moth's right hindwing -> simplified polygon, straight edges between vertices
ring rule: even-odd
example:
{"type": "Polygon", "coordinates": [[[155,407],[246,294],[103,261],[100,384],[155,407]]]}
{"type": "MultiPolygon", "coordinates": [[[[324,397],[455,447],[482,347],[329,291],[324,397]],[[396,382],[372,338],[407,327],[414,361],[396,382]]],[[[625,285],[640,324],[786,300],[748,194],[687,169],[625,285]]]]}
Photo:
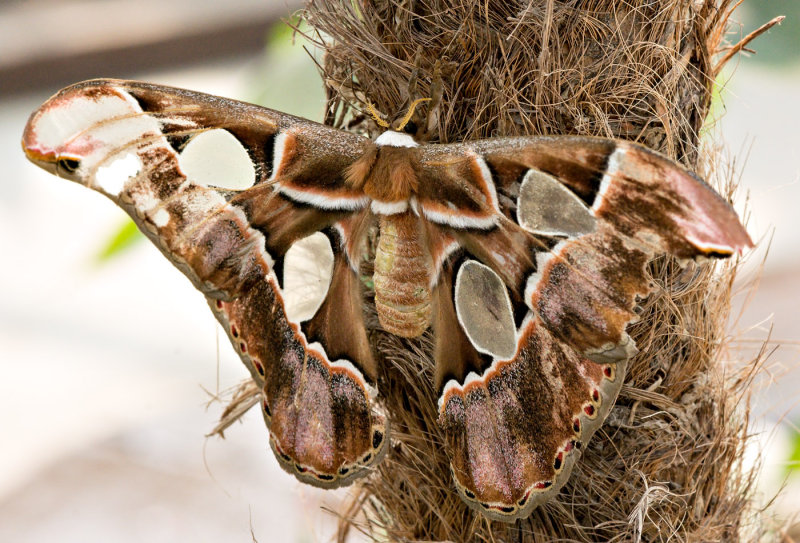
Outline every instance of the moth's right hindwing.
{"type": "Polygon", "coordinates": [[[325,228],[332,234],[361,204],[344,183],[342,172],[361,153],[363,138],[255,106],[182,90],[140,83],[97,80],[65,88],[31,116],[22,140],[28,157],[48,170],[102,192],[126,210],[149,239],[208,297],[209,304],[263,393],[262,411],[271,433],[271,445],[282,466],[305,482],[328,488],[350,483],[381,458],[387,442],[385,417],[376,410],[372,385],[376,373],[360,314],[353,311],[353,296],[358,296],[358,280],[336,241],[336,262],[332,287],[319,315],[305,324],[291,321],[286,311],[279,273],[287,250],[297,241],[325,228]],[[255,186],[245,190],[233,190],[188,179],[181,168],[179,151],[192,137],[209,129],[225,129],[240,142],[256,165],[255,186]],[[317,208],[311,201],[327,194],[334,204],[317,208]],[[340,312],[336,305],[342,303],[341,313],[354,317],[347,322],[324,317],[340,312]]]}

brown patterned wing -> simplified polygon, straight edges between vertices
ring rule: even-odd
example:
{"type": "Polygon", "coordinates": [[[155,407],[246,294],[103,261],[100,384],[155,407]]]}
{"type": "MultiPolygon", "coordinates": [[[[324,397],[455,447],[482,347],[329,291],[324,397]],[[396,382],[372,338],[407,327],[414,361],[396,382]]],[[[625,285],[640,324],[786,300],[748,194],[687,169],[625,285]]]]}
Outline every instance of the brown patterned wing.
{"type": "Polygon", "coordinates": [[[507,522],[528,516],[534,508],[551,498],[566,481],[581,449],[606,417],[616,398],[624,376],[626,359],[614,364],[599,364],[578,355],[575,350],[556,338],[539,320],[531,315],[518,330],[518,350],[510,360],[495,360],[480,374],[470,372],[462,382],[449,380],[440,396],[439,421],[446,434],[454,483],[461,497],[469,505],[490,518],[507,522]]]}
{"type": "Polygon", "coordinates": [[[729,256],[753,245],[732,207],[698,177],[674,162],[637,144],[592,138],[566,137],[498,140],[477,143],[505,200],[511,204],[501,209],[525,231],[556,244],[536,254],[536,270],[526,279],[525,302],[554,334],[584,355],[602,363],[629,357],[635,349],[625,333],[625,326],[632,321],[636,297],[645,295],[650,290],[644,279],[644,264],[655,254],[667,253],[682,259],[729,256]]]}
{"type": "Polygon", "coordinates": [[[136,82],[96,80],[63,89],[31,116],[23,136],[23,147],[28,157],[43,168],[105,194],[129,213],[139,227],[203,294],[263,393],[262,410],[271,434],[271,444],[282,466],[303,481],[325,487],[341,486],[366,473],[385,451],[386,427],[385,417],[376,410],[372,385],[375,369],[362,321],[357,277],[350,266],[347,254],[356,250],[356,239],[345,245],[340,237],[348,228],[356,237],[363,232],[363,197],[346,188],[341,172],[361,153],[365,139],[260,107],[197,93],[136,82]],[[331,242],[335,262],[327,296],[313,317],[301,319],[287,313],[282,272],[287,251],[300,239],[322,230],[331,242]],[[239,143],[256,167],[250,187],[230,186],[225,179],[206,183],[185,174],[181,154],[195,138],[212,129],[223,129],[239,143]],[[326,205],[308,206],[322,191],[329,196],[326,205]],[[335,314],[348,315],[349,319],[333,320],[335,314]]]}
{"type": "MultiPolygon", "coordinates": [[[[634,144],[591,138],[561,137],[488,140],[471,144],[434,146],[425,149],[422,162],[429,178],[443,180],[457,196],[449,201],[468,200],[470,212],[495,208],[493,219],[462,225],[435,215],[428,217],[454,237],[465,252],[449,266],[454,280],[442,279],[437,287],[439,330],[447,330],[449,335],[437,334],[437,385],[440,389],[439,420],[446,433],[454,480],[461,497],[471,506],[491,518],[508,521],[527,516],[534,507],[550,498],[566,481],[579,451],[606,417],[622,385],[627,360],[637,351],[625,328],[636,319],[635,302],[650,291],[644,266],[654,254],[669,253],[682,259],[727,256],[753,245],[731,207],[703,182],[677,164],[634,144]],[[513,321],[513,341],[498,331],[513,321]],[[451,308],[444,302],[449,294],[454,301],[451,308]]],[[[458,217],[458,204],[448,213],[458,217]]]]}

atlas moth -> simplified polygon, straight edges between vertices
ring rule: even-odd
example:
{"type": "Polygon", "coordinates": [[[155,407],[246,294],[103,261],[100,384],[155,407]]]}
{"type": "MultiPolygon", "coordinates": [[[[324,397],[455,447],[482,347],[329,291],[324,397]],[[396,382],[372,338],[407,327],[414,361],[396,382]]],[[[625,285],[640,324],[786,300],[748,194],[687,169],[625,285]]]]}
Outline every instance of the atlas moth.
{"type": "Polygon", "coordinates": [[[129,213],[138,226],[204,295],[261,392],[261,408],[279,464],[303,482],[328,489],[348,484],[368,473],[386,453],[390,427],[379,403],[378,367],[365,328],[361,274],[367,236],[376,235],[373,279],[377,314],[383,330],[406,338],[432,333],[439,422],[446,438],[454,487],[467,504],[491,519],[510,521],[524,517],[563,487],[584,445],[605,419],[619,392],[629,359],[637,350],[625,327],[636,319],[635,303],[650,290],[644,266],[655,254],[667,253],[680,259],[725,258],[753,245],[730,205],[699,178],[673,161],[634,143],[575,136],[497,138],[452,144],[426,144],[391,126],[374,140],[254,105],[175,88],[131,81],[92,80],[64,88],[30,116],[21,143],[29,160],[53,173],[103,193],[129,213]],[[293,246],[314,234],[329,242],[332,263],[326,293],[305,315],[287,311],[284,294],[286,259],[293,246]],[[198,136],[211,129],[223,130],[238,142],[254,165],[248,185],[186,173],[180,155],[198,136]],[[124,171],[121,181],[107,182],[109,167],[124,171]]]}

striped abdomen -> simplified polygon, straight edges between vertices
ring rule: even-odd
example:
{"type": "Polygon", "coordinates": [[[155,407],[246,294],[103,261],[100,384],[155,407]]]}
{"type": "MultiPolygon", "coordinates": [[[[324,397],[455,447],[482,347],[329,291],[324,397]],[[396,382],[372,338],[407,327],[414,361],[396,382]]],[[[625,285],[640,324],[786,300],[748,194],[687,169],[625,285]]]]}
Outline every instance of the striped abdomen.
{"type": "Polygon", "coordinates": [[[380,234],[374,262],[374,272],[375,302],[380,323],[385,330],[393,334],[404,337],[416,337],[422,334],[429,325],[431,317],[431,303],[430,276],[432,269],[432,259],[424,239],[419,217],[410,212],[380,216],[380,234]]]}

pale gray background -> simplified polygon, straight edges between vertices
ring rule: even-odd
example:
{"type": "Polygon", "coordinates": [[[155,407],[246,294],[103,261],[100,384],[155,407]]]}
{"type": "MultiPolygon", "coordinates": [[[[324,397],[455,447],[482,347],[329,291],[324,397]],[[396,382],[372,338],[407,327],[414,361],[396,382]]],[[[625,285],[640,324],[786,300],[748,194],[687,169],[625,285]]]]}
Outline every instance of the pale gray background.
{"type": "MultiPolygon", "coordinates": [[[[291,10],[285,3],[241,0],[227,3],[153,0],[64,2],[38,0],[0,5],[0,245],[0,430],[0,541],[251,541],[251,532],[260,542],[328,540],[334,523],[331,516],[319,510],[321,503],[336,508],[348,491],[322,492],[300,484],[279,469],[267,446],[267,434],[258,413],[250,413],[221,440],[203,438],[218,418],[221,404],[206,405],[212,393],[235,385],[247,375],[197,292],[151,245],[142,243],[102,267],[94,264],[97,251],[122,223],[125,215],[101,196],[51,176],[27,163],[18,144],[27,115],[61,86],[92,75],[137,78],[248,100],[262,99],[272,107],[319,120],[324,94],[313,66],[299,47],[275,46],[265,54],[259,37],[240,51],[220,27],[244,35],[258,21],[267,36],[268,21],[291,10]],[[76,69],[60,56],[87,59],[82,71],[76,69]],[[149,47],[160,44],[174,55],[156,56],[149,47]],[[191,59],[192,42],[207,60],[191,59]],[[132,59],[115,69],[115,56],[125,56],[132,59]],[[216,57],[202,49],[200,41],[210,50],[228,51],[216,57]],[[37,73],[23,77],[25,66],[37,66],[37,73]]],[[[757,341],[774,325],[772,337],[785,343],[770,359],[770,370],[753,397],[762,444],[771,437],[763,490],[769,496],[780,484],[792,434],[788,420],[800,414],[797,403],[800,284],[800,144],[797,99],[800,94],[800,63],[757,58],[734,61],[723,94],[726,116],[713,131],[722,137],[741,172],[740,212],[748,194],[749,230],[763,245],[750,256],[737,303],[744,304],[748,281],[754,280],[768,238],[775,235],[759,287],[732,332],[757,341]]],[[[731,372],[744,354],[754,344],[737,340],[731,353],[731,372]]],[[[798,492],[790,489],[781,504],[782,515],[795,512],[798,492]]],[[[796,57],[796,45],[776,47],[785,56],[796,57]]]]}

